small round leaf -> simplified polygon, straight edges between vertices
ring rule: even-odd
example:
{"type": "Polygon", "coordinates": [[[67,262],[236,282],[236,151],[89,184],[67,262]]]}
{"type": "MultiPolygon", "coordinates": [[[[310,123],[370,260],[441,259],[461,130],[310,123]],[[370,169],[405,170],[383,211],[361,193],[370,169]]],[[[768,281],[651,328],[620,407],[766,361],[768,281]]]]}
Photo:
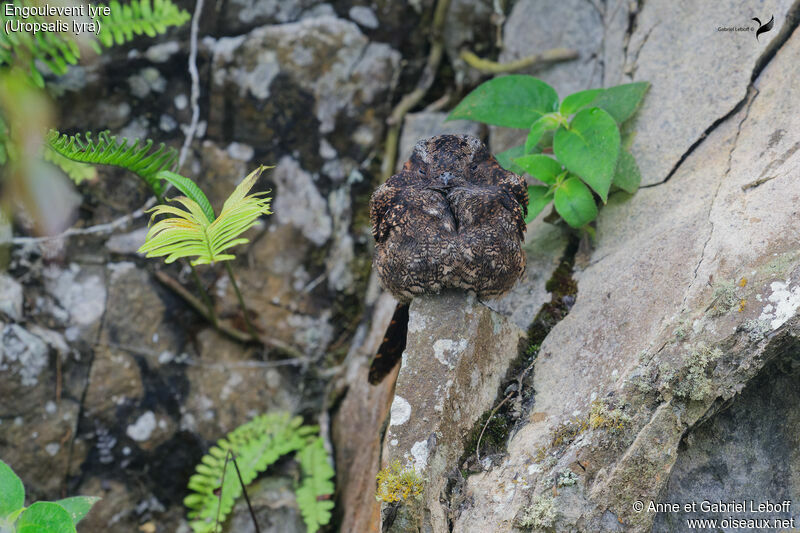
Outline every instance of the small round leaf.
{"type": "Polygon", "coordinates": [[[0,460],[0,518],[4,518],[23,507],[24,505],[25,493],[23,484],[20,479],[6,463],[0,460]]]}
{"type": "Polygon", "coordinates": [[[526,75],[509,75],[496,78],[483,83],[464,98],[448,116],[447,120],[458,119],[471,120],[499,126],[523,129],[529,129],[534,121],[543,115],[556,110],[558,103],[557,93],[551,86],[534,77],[526,75]]]}
{"type": "Polygon", "coordinates": [[[17,533],[76,533],[76,529],[68,511],[58,504],[51,502],[36,502],[26,509],[19,517],[17,523],[17,533]]]}
{"type": "Polygon", "coordinates": [[[549,192],[549,188],[545,186],[528,186],[528,194],[529,198],[528,213],[525,219],[526,224],[532,221],[552,200],[552,196],[549,192]]]}
{"type": "Polygon", "coordinates": [[[590,108],[582,111],[575,115],[568,129],[560,129],[556,131],[554,139],[554,152],[559,161],[570,171],[578,176],[599,194],[605,204],[609,189],[613,178],[620,149],[620,135],[618,127],[613,118],[604,110],[597,108],[590,108]]]}
{"type": "Polygon", "coordinates": [[[526,172],[540,181],[549,184],[554,184],[557,178],[563,171],[562,165],[554,159],[545,155],[539,154],[531,154],[512,160],[526,172]]]}
{"type": "Polygon", "coordinates": [[[566,97],[561,104],[560,109],[560,113],[563,115],[568,116],[576,113],[594,102],[603,91],[603,89],[589,89],[591,90],[580,91],[572,94],[566,97]]]}
{"type": "Polygon", "coordinates": [[[569,177],[556,189],[554,197],[554,203],[556,210],[569,225],[575,228],[579,228],[595,219],[598,213],[594,198],[590,190],[576,177],[569,177]]]}

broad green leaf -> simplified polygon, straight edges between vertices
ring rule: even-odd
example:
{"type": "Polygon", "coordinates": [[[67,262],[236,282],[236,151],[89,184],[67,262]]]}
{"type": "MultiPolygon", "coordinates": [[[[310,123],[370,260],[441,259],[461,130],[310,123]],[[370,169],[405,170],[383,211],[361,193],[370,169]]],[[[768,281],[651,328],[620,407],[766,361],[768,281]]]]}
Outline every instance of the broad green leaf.
{"type": "Polygon", "coordinates": [[[180,197],[173,199],[183,205],[184,209],[169,205],[159,205],[149,211],[153,213],[151,221],[159,215],[175,215],[172,217],[164,218],[152,225],[146,237],[146,241],[137,251],[149,257],[166,256],[165,262],[170,263],[179,258],[196,256],[191,265],[204,264],[234,259],[235,255],[222,253],[233,246],[248,242],[248,239],[239,236],[253,226],[261,215],[270,213],[270,198],[265,196],[268,192],[248,194],[263,170],[268,167],[261,166],[242,181],[225,202],[219,216],[212,223],[197,202],[187,197],[180,197]]]}
{"type": "Polygon", "coordinates": [[[633,194],[637,191],[641,180],[641,176],[640,171],[634,157],[629,151],[621,151],[613,181],[614,185],[627,192],[633,194]]]}
{"type": "Polygon", "coordinates": [[[630,118],[636,111],[641,103],[643,97],[650,85],[649,82],[637,82],[633,83],[620,85],[606,89],[593,103],[594,107],[599,107],[607,111],[619,125],[630,118]]]}
{"type": "Polygon", "coordinates": [[[554,152],[559,161],[570,171],[578,176],[600,195],[605,204],[615,170],[620,147],[620,135],[618,127],[613,118],[604,109],[592,108],[581,111],[574,116],[569,129],[560,129],[556,131],[554,139],[554,152]]]}
{"type": "Polygon", "coordinates": [[[59,500],[53,503],[61,505],[70,515],[73,524],[76,525],[82,520],[91,509],[94,504],[102,498],[96,497],[77,496],[59,500]]]}
{"type": "Polygon", "coordinates": [[[7,517],[13,512],[16,511],[24,506],[25,493],[23,484],[20,479],[6,463],[0,460],[0,519],[7,517]]]}
{"type": "Polygon", "coordinates": [[[199,205],[210,222],[213,222],[216,218],[212,207],[206,196],[202,191],[192,180],[181,175],[167,170],[162,170],[156,174],[156,179],[164,180],[171,184],[188,197],[199,205]]]}
{"type": "Polygon", "coordinates": [[[545,183],[550,184],[554,184],[557,178],[563,171],[561,164],[554,159],[548,156],[540,154],[531,154],[516,159],[513,161],[528,173],[528,174],[545,183]]]}
{"type": "Polygon", "coordinates": [[[525,154],[532,153],[543,136],[547,131],[551,131],[557,129],[561,123],[558,116],[558,113],[548,113],[535,121],[531,127],[528,134],[525,145],[525,154]]]}
{"type": "Polygon", "coordinates": [[[528,186],[528,195],[529,197],[528,212],[524,222],[528,223],[531,221],[551,202],[553,198],[551,194],[549,194],[549,188],[545,186],[528,186]]]}
{"type": "Polygon", "coordinates": [[[600,94],[604,92],[603,89],[591,89],[574,93],[566,97],[560,105],[560,113],[563,115],[568,116],[576,113],[596,100],[600,94]]]}
{"type": "Polygon", "coordinates": [[[575,228],[579,228],[590,222],[596,218],[598,212],[596,204],[591,192],[577,177],[569,177],[555,190],[554,199],[554,203],[556,210],[569,225],[575,228]]]}
{"type": "Polygon", "coordinates": [[[449,115],[447,120],[460,119],[471,120],[499,126],[523,129],[529,129],[534,121],[543,115],[556,110],[558,103],[557,93],[552,87],[538,79],[527,75],[507,75],[484,82],[464,98],[449,115]]]}
{"type": "Polygon", "coordinates": [[[76,533],[76,529],[74,524],[68,511],[62,506],[52,502],[36,502],[26,509],[19,517],[17,521],[17,533],[76,533]]]}
{"type": "Polygon", "coordinates": [[[513,161],[524,154],[524,146],[520,145],[496,154],[495,157],[500,165],[507,170],[519,174],[524,174],[526,171],[513,161]]]}

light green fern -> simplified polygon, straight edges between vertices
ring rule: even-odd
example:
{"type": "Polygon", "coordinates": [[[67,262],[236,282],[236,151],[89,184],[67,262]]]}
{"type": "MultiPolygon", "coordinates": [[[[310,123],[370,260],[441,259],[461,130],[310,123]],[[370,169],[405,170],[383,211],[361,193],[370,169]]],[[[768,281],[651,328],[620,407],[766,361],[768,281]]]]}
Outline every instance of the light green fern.
{"type": "Polygon", "coordinates": [[[297,503],[306,524],[308,533],[314,533],[323,525],[329,523],[334,502],[329,499],[319,499],[320,496],[329,495],[334,492],[333,478],[335,473],[329,462],[328,455],[325,451],[322,438],[317,438],[298,453],[298,457],[303,473],[303,479],[300,486],[296,492],[297,503]]]}
{"type": "Polygon", "coordinates": [[[332,502],[318,502],[319,497],[329,497],[333,492],[333,471],[329,465],[327,471],[321,464],[327,464],[327,456],[317,435],[317,428],[313,426],[303,426],[301,417],[291,417],[286,413],[262,415],[240,426],[216,443],[202,459],[188,485],[191,492],[183,501],[189,511],[190,525],[195,533],[208,533],[216,530],[218,522],[223,522],[230,513],[236,500],[243,492],[233,462],[226,459],[230,451],[234,455],[244,484],[248,484],[282,456],[298,450],[299,459],[304,471],[304,480],[298,492],[297,500],[309,531],[313,533],[330,519],[330,509],[332,502]]]}
{"type": "Polygon", "coordinates": [[[148,139],[140,146],[141,141],[137,139],[131,145],[125,137],[120,140],[106,131],[99,133],[96,140],[92,138],[92,132],[86,132],[82,139],[81,134],[70,136],[51,130],[46,137],[46,143],[50,149],[67,158],[82,163],[109,165],[124,168],[136,174],[144,180],[159,197],[165,191],[165,183],[156,175],[161,171],[171,168],[177,159],[177,151],[172,148],[166,148],[162,142],[157,150],[153,150],[153,141],[148,139]]]}
{"type": "Polygon", "coordinates": [[[190,17],[188,12],[179,8],[169,0],[152,0],[152,6],[150,0],[133,0],[130,4],[122,5],[117,0],[113,0],[109,3],[110,15],[100,17],[101,31],[98,38],[104,46],[109,47],[115,44],[123,44],[133,39],[134,35],[145,35],[152,37],[165,32],[169,26],[179,26],[186,22],[190,17]]]}
{"type": "MultiPolygon", "coordinates": [[[[0,31],[0,66],[10,65],[19,60],[30,65],[30,77],[40,87],[44,87],[44,79],[35,64],[37,60],[46,65],[55,75],[62,75],[67,72],[68,65],[76,65],[80,57],[80,50],[71,33],[49,31],[46,22],[52,22],[35,15],[23,18],[20,11],[14,9],[30,6],[29,2],[13,0],[9,8],[4,4],[0,14],[0,21],[5,29],[7,22],[11,25],[22,22],[40,24],[42,29],[36,32],[16,31],[0,31]],[[18,15],[7,16],[6,9],[18,15]]],[[[97,39],[106,47],[127,42],[133,39],[135,35],[147,35],[152,37],[165,32],[169,27],[183,25],[191,16],[169,0],[133,0],[128,4],[122,4],[114,0],[109,5],[110,15],[99,15],[100,29],[97,39]]],[[[90,42],[97,53],[101,53],[101,46],[95,41],[90,42]]]]}

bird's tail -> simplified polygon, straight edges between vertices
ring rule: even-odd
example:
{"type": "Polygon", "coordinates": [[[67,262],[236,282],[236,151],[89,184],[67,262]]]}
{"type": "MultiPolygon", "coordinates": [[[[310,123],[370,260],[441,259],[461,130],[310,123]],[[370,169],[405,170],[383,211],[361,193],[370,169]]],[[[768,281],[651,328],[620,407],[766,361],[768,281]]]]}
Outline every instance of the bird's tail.
{"type": "Polygon", "coordinates": [[[398,303],[386,332],[370,367],[368,377],[369,383],[373,385],[380,383],[383,379],[400,361],[406,346],[409,316],[409,303],[398,303]]]}

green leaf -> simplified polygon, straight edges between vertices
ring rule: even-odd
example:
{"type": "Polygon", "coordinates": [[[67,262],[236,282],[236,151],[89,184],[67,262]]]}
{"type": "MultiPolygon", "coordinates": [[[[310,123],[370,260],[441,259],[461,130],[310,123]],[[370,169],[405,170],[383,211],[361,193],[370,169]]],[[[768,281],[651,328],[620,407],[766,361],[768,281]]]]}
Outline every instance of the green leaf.
{"type": "Polygon", "coordinates": [[[553,198],[548,187],[544,186],[528,186],[528,193],[529,199],[528,210],[528,214],[525,220],[526,224],[533,220],[550,202],[553,198]]]}
{"type": "Polygon", "coordinates": [[[616,170],[613,180],[613,184],[626,192],[633,194],[637,191],[641,181],[641,174],[634,157],[629,151],[621,151],[616,170]]]}
{"type": "Polygon", "coordinates": [[[563,115],[568,116],[576,113],[594,102],[603,91],[603,89],[591,89],[574,93],[566,97],[560,105],[560,113],[563,115]]]}
{"type": "Polygon", "coordinates": [[[598,213],[594,198],[590,190],[576,177],[569,177],[555,190],[554,203],[556,210],[569,225],[575,228],[579,228],[595,219],[598,213]]]}
{"type": "Polygon", "coordinates": [[[523,129],[529,129],[533,122],[543,115],[556,110],[558,103],[557,93],[552,87],[538,79],[527,75],[509,75],[496,78],[483,83],[464,98],[448,116],[447,120],[462,119],[477,121],[500,126],[523,129]]]}
{"type": "Polygon", "coordinates": [[[62,506],[70,515],[73,524],[76,525],[82,520],[91,509],[94,504],[102,498],[96,497],[77,496],[59,500],[53,503],[55,503],[62,506]]]}
{"type": "Polygon", "coordinates": [[[201,189],[190,179],[179,174],[166,170],[161,170],[156,174],[156,178],[169,182],[189,198],[198,204],[208,219],[209,222],[213,222],[216,218],[212,207],[208,199],[201,189]]]}
{"type": "Polygon", "coordinates": [[[557,178],[563,171],[562,165],[554,159],[548,156],[540,154],[531,154],[516,159],[513,161],[529,174],[544,183],[550,184],[554,184],[557,178]]]}
{"type": "Polygon", "coordinates": [[[334,502],[330,498],[334,491],[333,477],[335,473],[328,461],[328,455],[325,451],[322,438],[318,437],[298,453],[298,458],[304,476],[301,485],[296,492],[296,500],[307,527],[307,533],[315,533],[322,526],[328,524],[331,518],[331,510],[334,506],[334,502]]]}
{"type": "Polygon", "coordinates": [[[514,164],[514,159],[518,158],[524,154],[524,146],[520,145],[496,154],[495,157],[500,165],[507,170],[519,174],[525,173],[525,170],[515,163],[514,164]]]}
{"type": "Polygon", "coordinates": [[[76,533],[76,529],[73,523],[69,512],[59,504],[51,502],[36,502],[26,509],[19,517],[17,523],[17,533],[76,533]]]}
{"type": "Polygon", "coordinates": [[[558,113],[549,113],[536,120],[529,131],[525,145],[525,153],[532,153],[534,149],[540,141],[543,136],[547,131],[551,131],[557,129],[561,123],[561,118],[558,113]]]}
{"type": "Polygon", "coordinates": [[[196,256],[191,265],[205,264],[234,259],[235,255],[222,253],[232,247],[250,241],[239,236],[253,226],[261,215],[270,213],[270,197],[265,196],[269,192],[262,192],[248,195],[262,171],[267,167],[262,166],[255,170],[240,183],[225,202],[219,216],[211,222],[199,203],[189,197],[180,197],[173,199],[182,204],[184,209],[169,205],[159,205],[152,209],[152,221],[159,215],[173,215],[172,217],[164,218],[152,225],[146,237],[146,242],[139,248],[138,253],[145,253],[147,257],[159,257],[166,256],[165,262],[170,263],[179,258],[196,256]]]}
{"type": "Polygon", "coordinates": [[[79,184],[84,181],[96,179],[97,175],[97,170],[93,165],[77,162],[63,156],[59,153],[52,149],[48,148],[44,150],[44,159],[52,163],[61,169],[75,184],[79,184]]]}
{"type": "Polygon", "coordinates": [[[570,171],[578,176],[599,194],[605,204],[615,170],[620,147],[620,135],[618,127],[613,118],[604,109],[592,108],[581,111],[574,116],[569,129],[560,129],[556,131],[554,139],[554,152],[559,161],[570,171]]]}
{"type": "Polygon", "coordinates": [[[24,506],[25,492],[22,481],[6,463],[0,460],[0,519],[7,517],[24,506]]]}
{"type": "Polygon", "coordinates": [[[649,82],[634,82],[636,83],[625,84],[605,89],[603,93],[594,101],[593,105],[601,108],[607,111],[619,125],[630,118],[637,110],[645,94],[650,86],[649,82]]]}

